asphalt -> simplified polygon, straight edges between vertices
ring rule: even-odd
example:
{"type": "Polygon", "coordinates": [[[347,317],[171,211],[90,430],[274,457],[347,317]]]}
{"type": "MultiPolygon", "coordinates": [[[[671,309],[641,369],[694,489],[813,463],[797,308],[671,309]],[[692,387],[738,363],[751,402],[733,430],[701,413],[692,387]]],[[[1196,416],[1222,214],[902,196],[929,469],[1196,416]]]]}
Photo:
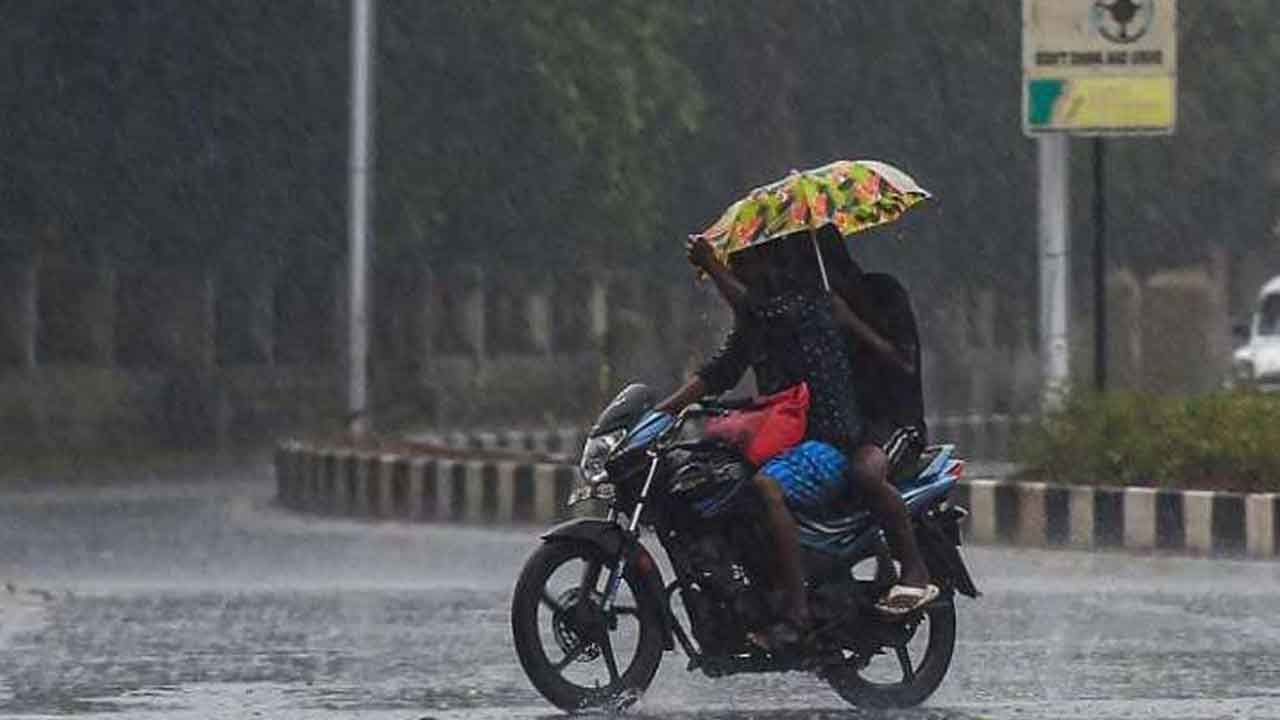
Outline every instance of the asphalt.
{"type": "MultiPolygon", "coordinates": [[[[270,468],[257,465],[106,488],[50,488],[0,494],[0,717],[203,718],[528,718],[560,716],[532,690],[516,663],[507,628],[510,592],[520,565],[537,541],[535,528],[485,529],[327,520],[295,515],[272,507],[270,468]]],[[[951,674],[926,707],[888,717],[939,718],[1280,718],[1280,563],[987,548],[965,548],[984,598],[959,602],[959,642],[951,674]]],[[[686,672],[680,655],[668,655],[649,693],[629,715],[646,718],[807,719],[881,715],[851,712],[824,684],[801,674],[710,679],[686,672]]]]}

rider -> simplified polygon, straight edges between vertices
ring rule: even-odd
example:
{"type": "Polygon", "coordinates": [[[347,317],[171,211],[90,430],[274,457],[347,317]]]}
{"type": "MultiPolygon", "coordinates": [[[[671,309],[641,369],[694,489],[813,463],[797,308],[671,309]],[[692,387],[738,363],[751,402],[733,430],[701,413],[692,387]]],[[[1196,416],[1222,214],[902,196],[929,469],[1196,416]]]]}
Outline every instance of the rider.
{"type": "Polygon", "coordinates": [[[734,387],[750,366],[761,394],[770,394],[805,381],[809,386],[810,402],[805,441],[770,460],[757,470],[753,482],[765,504],[765,519],[775,546],[776,574],[785,593],[784,620],[767,631],[761,641],[771,648],[796,644],[812,622],[805,593],[797,527],[786,504],[803,506],[827,503],[845,494],[846,450],[849,438],[858,436],[861,422],[850,383],[850,358],[832,316],[832,307],[824,294],[806,286],[780,247],[799,239],[783,238],[732,255],[732,271],[716,260],[705,240],[691,240],[687,250],[690,261],[711,276],[734,308],[735,325],[717,354],[674,394],[657,406],[660,411],[676,412],[706,394],[720,394],[734,387]]]}
{"type": "Polygon", "coordinates": [[[866,419],[862,441],[852,456],[850,485],[859,500],[870,509],[883,529],[902,569],[899,583],[889,590],[876,607],[889,614],[904,614],[936,598],[939,589],[931,583],[903,499],[890,482],[902,469],[914,463],[925,447],[926,428],[924,420],[917,325],[905,288],[892,276],[880,273],[864,274],[848,253],[835,230],[829,226],[820,231],[819,243],[836,299],[836,317],[848,334],[848,349],[858,373],[853,379],[858,404],[866,419]]]}

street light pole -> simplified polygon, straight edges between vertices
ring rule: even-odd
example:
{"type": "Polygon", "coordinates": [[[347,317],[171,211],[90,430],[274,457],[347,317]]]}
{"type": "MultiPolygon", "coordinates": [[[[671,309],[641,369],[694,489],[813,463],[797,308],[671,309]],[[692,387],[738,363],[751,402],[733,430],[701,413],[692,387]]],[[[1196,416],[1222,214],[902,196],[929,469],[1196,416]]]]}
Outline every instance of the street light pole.
{"type": "Polygon", "coordinates": [[[363,435],[369,431],[368,402],[368,367],[369,318],[368,263],[370,238],[369,204],[372,191],[371,153],[373,144],[371,100],[373,79],[372,52],[374,29],[374,0],[352,0],[351,29],[351,92],[348,231],[349,238],[348,369],[348,430],[355,435],[363,435]]]}

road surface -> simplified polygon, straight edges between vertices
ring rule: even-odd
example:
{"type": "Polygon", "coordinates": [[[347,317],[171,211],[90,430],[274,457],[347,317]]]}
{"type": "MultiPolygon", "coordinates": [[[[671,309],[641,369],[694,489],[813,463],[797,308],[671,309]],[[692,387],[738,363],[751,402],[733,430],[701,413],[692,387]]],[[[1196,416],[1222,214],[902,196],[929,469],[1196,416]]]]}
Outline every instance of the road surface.
{"type": "MultiPolygon", "coordinates": [[[[528,718],[560,716],[535,694],[519,670],[509,639],[507,609],[514,576],[536,539],[534,528],[494,530],[322,520],[273,509],[269,467],[254,466],[212,477],[172,479],[106,489],[68,488],[0,494],[0,717],[211,718],[325,719],[528,718]]],[[[926,708],[889,717],[936,718],[1148,718],[1280,717],[1280,564],[986,548],[966,548],[984,598],[959,601],[960,635],[953,671],[926,708]]],[[[669,654],[651,690],[629,715],[642,718],[822,719],[853,716],[826,686],[801,674],[711,680],[684,672],[684,657],[669,654]]]]}

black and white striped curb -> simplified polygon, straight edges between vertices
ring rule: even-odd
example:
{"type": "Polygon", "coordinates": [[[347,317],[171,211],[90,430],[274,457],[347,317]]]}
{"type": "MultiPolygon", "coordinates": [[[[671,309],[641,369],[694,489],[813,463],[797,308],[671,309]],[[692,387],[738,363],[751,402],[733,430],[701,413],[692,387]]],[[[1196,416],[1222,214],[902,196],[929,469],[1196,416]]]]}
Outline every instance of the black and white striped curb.
{"type": "MultiPolygon", "coordinates": [[[[585,440],[582,430],[578,428],[564,427],[533,430],[484,430],[417,433],[410,438],[416,442],[459,449],[510,450],[541,453],[575,460],[585,440]]],[[[932,441],[956,444],[967,458],[1005,459],[1009,457],[1012,438],[1018,427],[1030,421],[1032,416],[998,414],[990,415],[971,414],[938,417],[926,419],[932,441]]]]}
{"type": "Polygon", "coordinates": [[[1277,557],[1280,528],[1280,494],[1268,493],[1253,494],[1132,487],[1059,486],[1036,482],[1006,482],[978,479],[963,481],[955,501],[971,510],[965,536],[977,543],[1002,543],[1027,546],[1064,546],[1078,548],[1118,547],[1135,550],[1166,550],[1197,554],[1245,555],[1261,558],[1277,557]]]}
{"type": "MultiPolygon", "coordinates": [[[[957,490],[955,502],[970,509],[965,538],[978,544],[1002,543],[1023,546],[1179,551],[1187,554],[1240,555],[1266,559],[1280,555],[1280,494],[1248,494],[1127,487],[1058,486],[1041,483],[966,478],[957,490]]],[[[466,460],[322,449],[289,442],[276,449],[277,502],[286,508],[328,515],[434,522],[493,524],[545,524],[573,515],[565,506],[577,471],[571,464],[512,460],[466,460]]],[[[599,509],[588,507],[579,511],[591,514],[599,509]]]]}
{"type": "Polygon", "coordinates": [[[311,448],[287,443],[276,450],[277,503],[291,509],[328,515],[423,521],[505,524],[551,522],[569,514],[565,506],[574,482],[576,469],[568,464],[536,463],[501,460],[464,460],[311,448]]]}

